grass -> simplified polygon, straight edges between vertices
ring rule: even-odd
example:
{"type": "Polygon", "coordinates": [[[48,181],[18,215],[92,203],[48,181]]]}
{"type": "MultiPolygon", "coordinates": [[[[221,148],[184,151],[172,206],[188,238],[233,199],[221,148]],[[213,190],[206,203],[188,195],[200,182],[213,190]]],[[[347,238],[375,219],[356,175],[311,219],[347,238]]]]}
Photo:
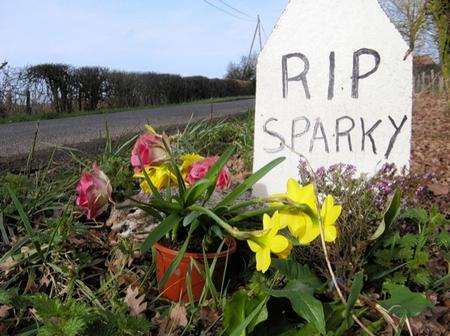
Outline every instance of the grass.
{"type": "MultiPolygon", "coordinates": [[[[108,138],[104,150],[92,159],[78,153],[71,153],[66,162],[56,162],[51,158],[49,164],[33,172],[26,168],[21,172],[3,172],[0,176],[0,224],[2,245],[0,243],[0,307],[8,306],[15,307],[6,314],[7,318],[0,318],[0,334],[31,335],[143,335],[156,324],[150,322],[153,313],[158,312],[160,321],[167,317],[173,306],[155,296],[155,271],[151,257],[137,254],[141,243],[129,238],[114,238],[109,227],[83,220],[74,203],[76,181],[84,169],[96,160],[110,178],[115,191],[114,199],[119,200],[138,191],[138,186],[132,178],[132,172],[129,165],[129,156],[133,140],[113,146],[108,138]],[[144,294],[150,308],[145,316],[137,317],[131,316],[126,301],[127,290],[130,286],[139,288],[139,295],[144,294]],[[29,314],[27,310],[30,306],[37,310],[37,315],[29,314]]],[[[251,156],[252,129],[243,125],[252,124],[253,115],[250,111],[247,117],[236,117],[213,124],[207,122],[189,126],[177,132],[173,137],[176,141],[178,150],[200,151],[206,154],[219,154],[225,143],[232,142],[240,149],[243,156],[251,156]],[[217,137],[222,138],[223,142],[216,146],[217,137]]],[[[218,320],[199,324],[200,307],[190,303],[190,322],[185,328],[188,335],[200,328],[214,334],[216,328],[211,326],[218,320]]],[[[202,306],[216,306],[226,298],[221,293],[225,288],[214,289],[210,286],[202,297],[202,306]],[[220,294],[211,302],[207,291],[220,294]]]]}
{"type": "MultiPolygon", "coordinates": [[[[51,158],[47,164],[36,170],[25,167],[21,172],[2,172],[0,178],[0,335],[149,335],[220,335],[224,326],[237,318],[251,322],[248,317],[263,306],[267,313],[267,321],[262,321],[252,335],[289,335],[304,327],[306,322],[293,312],[288,300],[268,298],[265,291],[275,285],[279,288],[286,283],[278,272],[264,276],[260,273],[254,273],[254,256],[244,247],[230,261],[231,279],[216,287],[210,282],[214,261],[205,271],[207,283],[199,303],[190,302],[186,305],[177,305],[160,299],[157,289],[155,266],[151,256],[139,253],[141,241],[135,238],[144,228],[137,229],[136,235],[122,237],[105,224],[107,213],[96,221],[87,221],[80,213],[74,203],[76,183],[82,171],[96,161],[109,177],[114,189],[113,198],[118,202],[139,191],[139,187],[132,177],[129,156],[135,137],[114,146],[107,136],[104,151],[91,158],[79,152],[70,153],[63,163],[51,158]],[[133,309],[139,310],[146,303],[143,315],[133,316],[133,309]],[[239,287],[241,294],[229,300],[239,287]]],[[[435,275],[447,274],[447,255],[449,241],[447,231],[441,230],[433,223],[431,237],[425,237],[419,250],[415,242],[422,239],[416,225],[404,218],[398,231],[392,232],[393,245],[386,239],[384,253],[366,261],[367,238],[379,224],[379,214],[370,214],[373,204],[371,190],[358,190],[366,185],[359,180],[341,181],[346,172],[332,170],[332,184],[324,178],[320,190],[335,195],[345,211],[338,226],[342,237],[330,249],[332,260],[344,288],[357,271],[380,264],[388,271],[393,270],[386,279],[398,282],[407,270],[397,267],[396,259],[387,253],[400,246],[406,259],[413,248],[418,257],[429,253],[433,276],[430,284],[440,301],[447,288],[448,276],[436,280],[435,275]]],[[[253,110],[248,115],[226,119],[221,121],[194,123],[171,134],[171,143],[177,152],[198,152],[204,155],[220,154],[230,144],[235,145],[238,154],[231,159],[230,168],[235,176],[250,171],[253,148],[253,110]]],[[[310,281],[317,276],[309,272],[309,265],[324,282],[327,277],[320,251],[297,245],[295,257],[305,263],[299,266],[291,259],[288,265],[297,267],[297,275],[307,275],[310,281]]],[[[335,331],[339,326],[333,322],[341,321],[344,307],[333,300],[333,292],[329,282],[324,284],[313,300],[322,300],[333,326],[326,326],[335,331]]],[[[382,333],[383,319],[377,320],[370,308],[361,305],[360,299],[356,309],[370,329],[377,334],[382,333]]],[[[386,291],[372,285],[364,288],[371,296],[387,297],[386,291]]],[[[431,211],[424,221],[446,221],[431,211]]],[[[340,335],[363,335],[356,327],[350,326],[351,332],[340,335]]],[[[413,289],[424,291],[417,283],[413,289]]],[[[420,264],[420,270],[429,266],[420,264]]],[[[33,151],[28,161],[33,161],[33,151]]],[[[314,335],[309,330],[304,335],[314,335]]]]}
{"type": "Polygon", "coordinates": [[[70,113],[43,113],[30,115],[24,114],[19,114],[8,116],[0,117],[0,124],[4,124],[11,123],[29,121],[35,121],[53,119],[57,119],[96,114],[104,114],[131,111],[139,112],[144,110],[162,107],[178,105],[208,104],[234,101],[254,98],[254,96],[237,96],[235,97],[228,97],[205,99],[181,103],[179,104],[173,104],[153,105],[137,107],[111,108],[107,108],[88,111],[78,111],[70,113]]]}

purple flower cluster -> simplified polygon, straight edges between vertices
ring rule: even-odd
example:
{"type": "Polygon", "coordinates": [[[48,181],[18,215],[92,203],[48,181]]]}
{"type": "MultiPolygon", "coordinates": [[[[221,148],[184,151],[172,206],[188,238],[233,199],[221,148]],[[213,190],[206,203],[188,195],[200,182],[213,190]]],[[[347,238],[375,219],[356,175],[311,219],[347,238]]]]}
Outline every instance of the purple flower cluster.
{"type": "Polygon", "coordinates": [[[378,172],[374,176],[369,178],[365,175],[357,175],[355,166],[341,163],[332,165],[328,168],[320,167],[312,174],[307,163],[302,161],[299,166],[299,170],[302,183],[307,183],[315,179],[319,189],[332,193],[339,198],[339,195],[348,195],[348,193],[357,193],[364,189],[370,192],[373,206],[376,210],[381,211],[385,209],[388,198],[397,189],[401,190],[405,203],[411,206],[421,206],[421,202],[429,197],[429,192],[427,185],[431,183],[435,177],[433,174],[419,175],[411,174],[405,166],[401,169],[397,168],[395,164],[389,163],[384,164],[378,172]]]}

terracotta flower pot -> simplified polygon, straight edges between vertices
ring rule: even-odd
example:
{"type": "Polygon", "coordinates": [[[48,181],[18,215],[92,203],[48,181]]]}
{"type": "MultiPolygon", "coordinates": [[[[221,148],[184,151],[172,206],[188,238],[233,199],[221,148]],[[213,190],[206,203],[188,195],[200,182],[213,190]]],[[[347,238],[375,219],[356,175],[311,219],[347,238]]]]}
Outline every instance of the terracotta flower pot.
{"type": "MultiPolygon", "coordinates": [[[[163,288],[159,288],[162,297],[166,298],[175,302],[181,301],[188,302],[189,298],[187,288],[186,278],[188,273],[190,274],[190,283],[194,300],[198,301],[202,293],[205,284],[205,280],[202,275],[193,264],[192,259],[196,261],[197,265],[201,268],[204,267],[204,255],[201,253],[192,253],[186,252],[183,257],[177,269],[171,275],[163,288]]],[[[220,253],[207,253],[206,257],[210,266],[214,259],[217,258],[216,265],[214,271],[214,279],[217,279],[215,285],[220,287],[220,282],[222,278],[225,266],[226,258],[236,251],[236,241],[232,238],[228,238],[224,246],[228,246],[226,250],[220,253]]],[[[173,250],[158,243],[153,245],[156,251],[156,268],[158,285],[164,276],[170,265],[179,252],[177,250],[173,250]]]]}

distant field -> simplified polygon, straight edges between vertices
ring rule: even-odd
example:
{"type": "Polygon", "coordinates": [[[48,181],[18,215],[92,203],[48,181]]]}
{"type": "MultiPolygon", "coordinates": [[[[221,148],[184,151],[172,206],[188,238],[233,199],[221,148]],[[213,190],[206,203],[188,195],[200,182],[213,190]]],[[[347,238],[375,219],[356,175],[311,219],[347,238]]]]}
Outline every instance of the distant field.
{"type": "Polygon", "coordinates": [[[253,98],[253,96],[236,96],[232,97],[225,97],[219,98],[205,99],[199,100],[176,104],[153,105],[136,107],[132,108],[128,107],[122,108],[117,108],[101,109],[89,111],[81,111],[70,113],[52,113],[25,115],[27,114],[20,114],[2,117],[0,117],[0,124],[12,123],[26,121],[36,121],[41,120],[58,119],[78,116],[100,114],[104,114],[128,111],[137,111],[135,112],[146,110],[150,108],[155,108],[168,106],[181,105],[206,104],[215,103],[243,100],[253,98]]]}

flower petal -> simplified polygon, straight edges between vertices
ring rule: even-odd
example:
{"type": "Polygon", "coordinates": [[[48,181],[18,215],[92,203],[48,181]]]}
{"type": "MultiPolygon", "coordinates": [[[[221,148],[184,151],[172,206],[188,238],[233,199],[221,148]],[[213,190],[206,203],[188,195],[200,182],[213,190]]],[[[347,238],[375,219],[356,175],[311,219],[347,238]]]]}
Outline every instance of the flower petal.
{"type": "Polygon", "coordinates": [[[293,248],[293,246],[291,242],[289,242],[288,247],[286,249],[279,253],[276,253],[277,257],[281,259],[287,259],[289,256],[293,248]]]}
{"type": "Polygon", "coordinates": [[[269,230],[272,226],[272,222],[271,218],[268,214],[264,214],[263,217],[263,229],[264,231],[269,230]]]}
{"type": "Polygon", "coordinates": [[[271,263],[270,250],[269,248],[264,248],[257,252],[256,253],[256,269],[261,272],[264,273],[267,271],[271,263]]]}
{"type": "Polygon", "coordinates": [[[333,196],[329,195],[325,198],[324,204],[322,205],[321,214],[322,219],[325,226],[333,225],[337,220],[341,214],[342,208],[340,205],[334,205],[334,201],[333,196]]]}
{"type": "Polygon", "coordinates": [[[301,199],[302,189],[303,189],[299,183],[298,181],[293,178],[290,178],[287,183],[287,194],[289,198],[293,201],[297,203],[299,203],[301,199]]]}
{"type": "Polygon", "coordinates": [[[269,244],[271,252],[275,253],[280,253],[287,249],[289,245],[289,242],[287,238],[281,235],[276,235],[270,240],[269,244]]]}
{"type": "Polygon", "coordinates": [[[261,246],[255,242],[251,240],[247,240],[247,242],[251,251],[256,253],[257,252],[260,250],[261,250],[261,246]]]}
{"type": "Polygon", "coordinates": [[[326,242],[333,242],[336,240],[337,236],[337,228],[333,225],[329,225],[324,227],[324,238],[326,242]]]}
{"type": "Polygon", "coordinates": [[[309,244],[313,241],[319,236],[320,236],[320,228],[318,224],[313,224],[311,221],[311,223],[307,225],[304,232],[298,237],[301,244],[305,245],[309,244]]]}

